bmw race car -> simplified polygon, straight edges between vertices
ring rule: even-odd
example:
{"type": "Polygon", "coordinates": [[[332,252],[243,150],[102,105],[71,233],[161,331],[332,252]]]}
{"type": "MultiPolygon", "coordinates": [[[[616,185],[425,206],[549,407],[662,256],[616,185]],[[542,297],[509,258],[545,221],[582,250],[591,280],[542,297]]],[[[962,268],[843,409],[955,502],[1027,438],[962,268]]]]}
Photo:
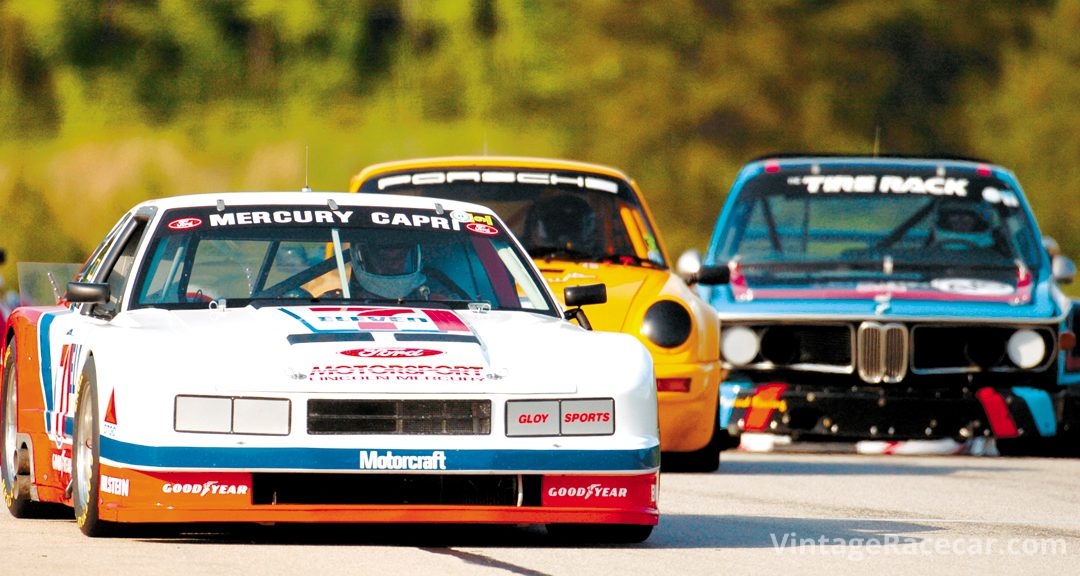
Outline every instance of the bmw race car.
{"type": "Polygon", "coordinates": [[[748,432],[788,435],[797,439],[894,440],[993,437],[1001,454],[1075,450],[1080,402],[1080,354],[1075,341],[1077,307],[1058,286],[1073,280],[1076,266],[1041,235],[1014,173],[986,162],[936,158],[821,156],[778,156],[751,162],[739,173],[723,207],[701,269],[687,266],[682,273],[713,275],[698,286],[721,318],[723,364],[731,371],[722,388],[721,423],[736,435],[748,432]]]}
{"type": "Polygon", "coordinates": [[[70,505],[83,533],[100,536],[128,523],[295,522],[543,524],[553,536],[620,542],[644,541],[658,521],[657,489],[660,453],[652,361],[645,347],[628,335],[587,330],[566,318],[588,321],[579,306],[604,301],[603,285],[568,287],[560,305],[505,223],[483,206],[446,200],[306,191],[302,192],[205,194],[146,201],[125,214],[89,257],[57,306],[16,308],[3,339],[0,477],[7,508],[22,519],[70,505]]]}
{"type": "Polygon", "coordinates": [[[484,204],[499,213],[527,249],[549,285],[556,289],[602,281],[608,288],[608,302],[589,310],[593,329],[628,333],[643,343],[652,355],[656,377],[664,470],[711,471],[718,469],[720,450],[733,444],[725,429],[718,426],[719,385],[724,375],[719,363],[719,329],[714,312],[672,268],[648,207],[636,183],[619,170],[594,164],[551,159],[514,157],[462,156],[397,161],[367,166],[350,180],[350,192],[388,193],[459,199],[484,204]]]}

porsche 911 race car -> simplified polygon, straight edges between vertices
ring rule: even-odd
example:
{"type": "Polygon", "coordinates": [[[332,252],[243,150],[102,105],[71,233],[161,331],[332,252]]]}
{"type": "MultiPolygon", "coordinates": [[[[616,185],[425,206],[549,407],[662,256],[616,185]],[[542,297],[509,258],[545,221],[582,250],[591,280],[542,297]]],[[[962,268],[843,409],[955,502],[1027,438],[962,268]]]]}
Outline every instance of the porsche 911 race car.
{"type": "Polygon", "coordinates": [[[97,537],[128,523],[293,522],[543,524],[555,536],[619,542],[642,542],[658,521],[657,489],[660,455],[652,360],[643,345],[628,335],[587,330],[566,318],[587,319],[579,306],[604,301],[603,285],[568,287],[561,306],[507,226],[486,207],[448,200],[304,191],[275,193],[222,193],[145,201],[123,216],[87,260],[57,306],[16,308],[4,337],[0,475],[8,510],[21,519],[70,505],[83,533],[97,537]]]}
{"type": "Polygon", "coordinates": [[[513,157],[463,156],[396,161],[369,166],[350,179],[350,192],[388,193],[459,199],[484,204],[499,213],[528,250],[550,286],[556,289],[595,282],[607,284],[609,302],[589,310],[594,330],[626,332],[641,341],[652,355],[656,377],[664,470],[711,471],[718,469],[720,450],[734,445],[726,430],[718,426],[719,385],[724,375],[719,363],[719,329],[714,312],[669,265],[669,260],[645,200],[635,182],[619,170],[594,164],[552,159],[513,157]]]}
{"type": "Polygon", "coordinates": [[[890,440],[993,437],[1001,453],[1040,453],[1048,449],[1075,451],[1080,387],[1080,353],[1075,344],[1076,305],[1058,287],[1075,276],[1075,266],[1043,239],[1015,176],[1003,167],[983,162],[933,158],[780,156],[751,162],[738,174],[719,218],[703,264],[715,278],[698,286],[721,318],[722,359],[730,372],[722,390],[721,422],[735,434],[758,431],[804,439],[890,440]]]}

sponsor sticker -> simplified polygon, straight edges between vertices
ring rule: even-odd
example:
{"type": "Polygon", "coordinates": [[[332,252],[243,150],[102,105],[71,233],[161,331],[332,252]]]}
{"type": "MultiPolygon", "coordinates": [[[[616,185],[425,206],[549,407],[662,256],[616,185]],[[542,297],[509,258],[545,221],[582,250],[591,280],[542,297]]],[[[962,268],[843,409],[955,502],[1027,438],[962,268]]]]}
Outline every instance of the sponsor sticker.
{"type": "Polygon", "coordinates": [[[437,171],[389,176],[377,179],[377,186],[380,191],[403,186],[435,186],[453,184],[464,182],[475,184],[515,184],[545,186],[554,186],[594,190],[612,193],[617,193],[619,188],[618,183],[612,180],[591,175],[577,174],[560,174],[538,171],[490,170],[458,170],[456,171],[437,171]]]}
{"type": "Polygon", "coordinates": [[[247,484],[222,483],[215,480],[208,480],[200,483],[185,483],[181,482],[171,483],[165,483],[162,487],[162,492],[168,494],[177,494],[192,495],[202,497],[222,495],[247,495],[251,487],[247,484]]]}
{"type": "Polygon", "coordinates": [[[441,355],[445,351],[428,349],[395,347],[397,348],[365,348],[345,350],[341,351],[340,354],[353,357],[364,358],[414,358],[441,355]]]}
{"type": "Polygon", "coordinates": [[[359,469],[364,470],[447,470],[445,451],[438,450],[425,454],[396,454],[389,450],[384,452],[376,450],[366,450],[359,453],[359,469]]]}
{"type": "Polygon", "coordinates": [[[967,179],[948,177],[931,177],[888,175],[874,175],[837,174],[833,175],[814,175],[794,176],[788,179],[788,184],[804,187],[809,194],[860,193],[914,194],[924,194],[940,196],[966,197],[968,193],[967,187],[969,182],[967,179]]]}
{"type": "Polygon", "coordinates": [[[130,492],[130,480],[126,478],[122,478],[105,475],[102,475],[100,481],[100,491],[105,494],[109,494],[119,496],[128,496],[130,492]]]}
{"type": "Polygon", "coordinates": [[[943,292],[967,295],[998,296],[1006,296],[1014,293],[1015,289],[1008,284],[996,281],[968,278],[948,278],[946,279],[935,279],[930,282],[931,287],[943,292]]]}
{"type": "Polygon", "coordinates": [[[184,230],[196,228],[202,225],[203,221],[199,218],[195,217],[187,217],[173,220],[167,224],[167,228],[174,230],[184,230]]]}
{"type": "Polygon", "coordinates": [[[285,313],[295,317],[313,332],[370,331],[437,332],[471,334],[471,331],[453,311],[445,310],[423,310],[404,308],[384,308],[337,306],[324,306],[301,309],[281,310],[285,313]]]}
{"type": "Polygon", "coordinates": [[[338,365],[316,366],[311,369],[307,377],[310,381],[322,382],[335,381],[385,381],[389,380],[434,382],[438,381],[481,382],[485,380],[484,368],[480,366],[416,365],[368,364],[362,365],[338,365]]]}
{"type": "Polygon", "coordinates": [[[354,211],[322,210],[256,210],[216,213],[210,214],[209,218],[211,227],[224,227],[254,225],[281,224],[347,224],[351,221],[354,211]]]}
{"type": "Polygon", "coordinates": [[[547,476],[543,477],[542,496],[542,505],[555,507],[580,506],[611,508],[638,507],[656,506],[656,474],[634,476],[547,476]]]}

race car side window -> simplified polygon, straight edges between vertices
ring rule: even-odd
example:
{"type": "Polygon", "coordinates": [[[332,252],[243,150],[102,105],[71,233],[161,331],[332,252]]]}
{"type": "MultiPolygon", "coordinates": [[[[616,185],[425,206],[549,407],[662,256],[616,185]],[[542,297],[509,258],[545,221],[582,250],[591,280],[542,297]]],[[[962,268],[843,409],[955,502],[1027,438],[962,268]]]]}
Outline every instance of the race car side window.
{"type": "Polygon", "coordinates": [[[111,317],[120,312],[123,306],[123,299],[131,277],[135,261],[135,254],[146,228],[146,219],[136,218],[117,235],[117,244],[111,249],[106,251],[105,256],[101,261],[102,267],[95,276],[94,281],[107,283],[109,287],[109,297],[107,302],[94,304],[89,307],[88,313],[95,316],[106,317],[111,317]]]}

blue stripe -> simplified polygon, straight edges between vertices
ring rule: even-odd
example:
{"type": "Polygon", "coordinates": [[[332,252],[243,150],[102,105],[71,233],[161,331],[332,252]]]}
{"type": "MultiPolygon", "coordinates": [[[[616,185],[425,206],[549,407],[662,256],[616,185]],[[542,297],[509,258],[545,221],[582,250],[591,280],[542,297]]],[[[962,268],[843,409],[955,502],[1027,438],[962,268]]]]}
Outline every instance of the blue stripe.
{"type": "Polygon", "coordinates": [[[1012,392],[1024,400],[1029,409],[1040,435],[1045,437],[1057,435],[1057,423],[1053,403],[1048,392],[1039,389],[1027,387],[1013,387],[1012,392]]]}
{"type": "Polygon", "coordinates": [[[722,428],[727,428],[730,422],[734,407],[734,403],[738,395],[741,390],[751,388],[753,384],[747,383],[743,384],[731,383],[724,383],[720,385],[719,396],[719,426],[722,428]]]}
{"type": "MultiPolygon", "coordinates": [[[[51,325],[57,315],[45,313],[41,315],[38,325],[38,348],[39,366],[43,389],[42,390],[47,415],[52,414],[54,410],[54,401],[52,391],[52,369],[53,363],[51,359],[50,330],[51,325]]],[[[51,433],[51,418],[46,417],[46,430],[51,433]]]]}
{"type": "MultiPolygon", "coordinates": [[[[359,470],[360,452],[376,451],[380,456],[391,452],[396,456],[431,456],[434,450],[408,450],[380,447],[346,448],[246,448],[162,447],[133,444],[102,436],[101,441],[102,457],[117,463],[137,467],[188,469],[239,469],[255,471],[284,469],[322,471],[359,470]]],[[[612,471],[633,471],[654,469],[659,466],[660,454],[658,445],[651,448],[632,450],[446,450],[446,471],[612,471]]]]}

